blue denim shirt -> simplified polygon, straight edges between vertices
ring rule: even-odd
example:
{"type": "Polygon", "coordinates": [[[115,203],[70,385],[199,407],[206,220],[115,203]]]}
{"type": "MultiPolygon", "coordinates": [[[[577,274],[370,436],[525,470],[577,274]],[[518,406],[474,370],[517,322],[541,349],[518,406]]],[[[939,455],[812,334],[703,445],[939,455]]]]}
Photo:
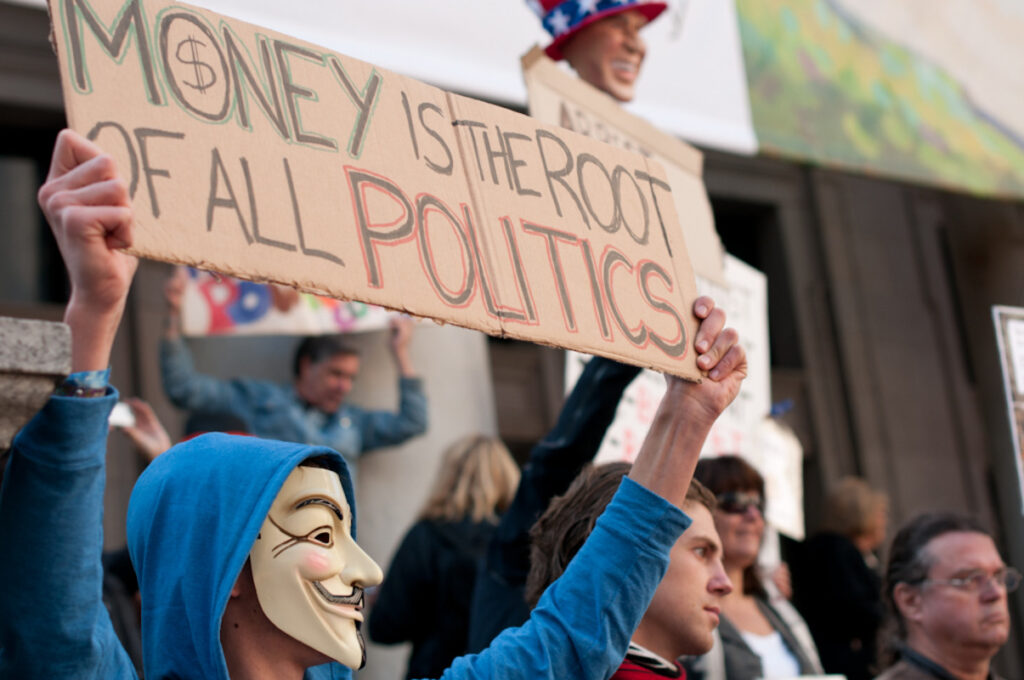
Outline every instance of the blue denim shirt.
{"type": "Polygon", "coordinates": [[[160,364],[165,392],[172,403],[182,409],[191,410],[230,411],[245,419],[252,433],[261,437],[330,447],[341,453],[353,469],[356,458],[364,452],[383,447],[397,445],[426,431],[428,423],[427,402],[420,378],[399,378],[400,402],[398,412],[369,410],[345,404],[333,414],[326,414],[314,408],[306,408],[292,385],[245,378],[219,379],[195,371],[191,354],[185,342],[180,338],[176,340],[162,339],[160,347],[160,364]]]}

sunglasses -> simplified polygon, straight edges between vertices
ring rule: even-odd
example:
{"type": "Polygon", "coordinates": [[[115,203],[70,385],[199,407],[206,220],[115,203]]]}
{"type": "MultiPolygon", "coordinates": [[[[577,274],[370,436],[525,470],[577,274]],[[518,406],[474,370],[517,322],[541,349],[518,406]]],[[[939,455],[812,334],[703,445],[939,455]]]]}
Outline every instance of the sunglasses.
{"type": "Polygon", "coordinates": [[[759,514],[764,515],[765,505],[763,498],[757,492],[727,492],[716,496],[717,504],[718,509],[728,514],[745,514],[750,507],[757,508],[759,514]]]}

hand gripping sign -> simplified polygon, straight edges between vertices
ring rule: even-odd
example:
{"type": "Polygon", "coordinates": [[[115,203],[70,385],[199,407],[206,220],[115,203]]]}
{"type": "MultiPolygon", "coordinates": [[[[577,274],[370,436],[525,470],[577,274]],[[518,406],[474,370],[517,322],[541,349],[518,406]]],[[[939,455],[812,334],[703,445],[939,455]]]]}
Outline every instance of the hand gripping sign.
{"type": "Polygon", "coordinates": [[[159,0],[49,0],[69,123],[113,155],[130,188],[137,225],[133,252],[144,257],[190,265],[251,280],[280,282],[313,293],[370,303],[491,333],[598,354],[698,380],[691,343],[697,325],[690,311],[696,290],[672,191],[661,167],[649,159],[472,99],[460,97],[293,38],[191,6],[159,0]]]}

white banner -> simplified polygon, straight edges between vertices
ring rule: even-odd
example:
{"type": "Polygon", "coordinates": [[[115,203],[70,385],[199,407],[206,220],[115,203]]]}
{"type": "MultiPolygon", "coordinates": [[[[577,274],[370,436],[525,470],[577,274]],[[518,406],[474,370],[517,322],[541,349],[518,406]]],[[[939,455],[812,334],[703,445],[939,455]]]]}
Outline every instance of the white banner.
{"type": "Polygon", "coordinates": [[[1015,465],[1018,475],[1018,483],[1022,500],[1022,512],[1024,512],[1024,446],[1024,308],[1003,306],[993,306],[992,311],[995,327],[1007,405],[1007,410],[1014,449],[1015,465]]]}

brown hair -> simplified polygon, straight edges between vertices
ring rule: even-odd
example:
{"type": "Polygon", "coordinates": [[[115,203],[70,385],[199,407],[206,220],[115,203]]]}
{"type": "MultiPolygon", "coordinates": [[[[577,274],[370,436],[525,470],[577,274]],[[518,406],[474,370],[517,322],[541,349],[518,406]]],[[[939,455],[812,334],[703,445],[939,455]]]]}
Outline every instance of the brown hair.
{"type": "Polygon", "coordinates": [[[452,521],[457,521],[467,518],[477,522],[494,519],[509,506],[519,483],[520,472],[505,445],[497,438],[481,435],[471,435],[455,441],[444,453],[441,465],[419,518],[452,521]]]}
{"type": "Polygon", "coordinates": [[[886,493],[873,490],[864,480],[856,477],[845,477],[835,484],[827,497],[824,508],[822,528],[852,539],[870,532],[877,510],[888,505],[886,493]]]}
{"type": "MultiPolygon", "coordinates": [[[[699,480],[716,496],[730,492],[756,492],[765,500],[765,488],[763,476],[752,466],[737,455],[725,455],[713,458],[706,458],[699,460],[694,473],[694,478],[699,480]]],[[[765,597],[766,592],[757,572],[756,562],[743,569],[743,587],[744,593],[765,597]]]]}
{"type": "MultiPolygon", "coordinates": [[[[611,463],[598,466],[588,466],[578,475],[564,495],[555,498],[531,530],[531,552],[530,569],[526,584],[526,600],[530,607],[534,607],[546,588],[563,574],[569,563],[582,546],[631,467],[630,463],[611,463]]],[[[712,513],[715,506],[715,497],[694,478],[687,491],[685,502],[703,505],[712,513]]]]}
{"type": "Polygon", "coordinates": [[[346,343],[341,335],[319,335],[305,337],[296,348],[293,358],[292,368],[294,377],[299,377],[303,359],[307,359],[311,365],[341,355],[359,357],[359,351],[346,343]]]}

